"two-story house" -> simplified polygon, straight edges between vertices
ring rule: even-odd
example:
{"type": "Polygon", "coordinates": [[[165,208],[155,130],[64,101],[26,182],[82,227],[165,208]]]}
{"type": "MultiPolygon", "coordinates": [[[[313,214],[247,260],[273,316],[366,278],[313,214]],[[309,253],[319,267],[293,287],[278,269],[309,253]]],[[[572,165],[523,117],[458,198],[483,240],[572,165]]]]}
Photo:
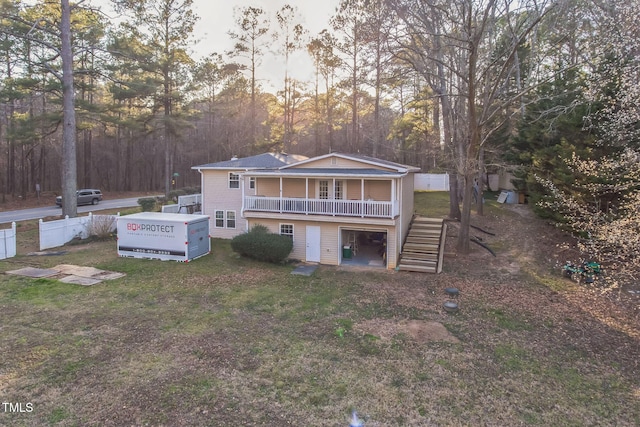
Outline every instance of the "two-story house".
{"type": "Polygon", "coordinates": [[[242,158],[235,157],[229,160],[191,167],[201,173],[202,213],[210,216],[210,233],[213,237],[229,239],[248,230],[248,222],[241,215],[243,196],[255,194],[255,179],[241,179],[242,173],[252,170],[276,169],[308,158],[304,156],[284,154],[285,153],[266,153],[258,155],[242,158]]]}
{"type": "Polygon", "coordinates": [[[257,224],[265,225],[270,231],[292,237],[293,243],[291,258],[331,265],[339,265],[366,254],[369,265],[382,266],[391,269],[396,267],[404,239],[407,234],[414,210],[414,174],[418,168],[356,154],[332,153],[272,167],[239,167],[241,159],[237,159],[234,170],[223,169],[232,164],[227,162],[193,167],[202,173],[203,213],[212,216],[212,236],[229,238],[257,224]],[[239,202],[240,208],[230,209],[232,193],[234,206],[239,202]],[[229,217],[234,228],[229,227],[229,217]],[[237,194],[230,189],[240,190],[237,194]]]}

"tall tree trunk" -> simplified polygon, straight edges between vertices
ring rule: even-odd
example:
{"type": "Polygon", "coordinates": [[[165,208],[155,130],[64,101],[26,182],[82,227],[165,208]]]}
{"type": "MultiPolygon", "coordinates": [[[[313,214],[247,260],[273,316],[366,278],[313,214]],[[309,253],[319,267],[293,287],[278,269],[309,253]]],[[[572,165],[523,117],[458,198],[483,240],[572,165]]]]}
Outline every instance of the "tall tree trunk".
{"type": "Polygon", "coordinates": [[[71,42],[71,13],[69,0],[61,0],[61,48],[63,95],[63,117],[62,180],[63,214],[72,217],[77,217],[77,201],[76,197],[77,185],[76,130],[76,121],[74,105],[73,62],[73,56],[71,42]]]}

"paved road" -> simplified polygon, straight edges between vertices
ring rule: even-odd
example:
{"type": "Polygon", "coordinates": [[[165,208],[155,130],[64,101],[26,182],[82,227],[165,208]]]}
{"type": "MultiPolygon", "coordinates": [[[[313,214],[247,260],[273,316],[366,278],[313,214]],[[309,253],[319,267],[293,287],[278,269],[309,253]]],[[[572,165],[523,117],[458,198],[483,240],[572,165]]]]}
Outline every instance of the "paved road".
{"type": "MultiPolygon", "coordinates": [[[[60,216],[63,210],[58,207],[54,205],[22,210],[0,212],[0,224],[37,219],[53,216],[60,216]]],[[[138,206],[138,197],[134,198],[120,199],[109,200],[105,199],[97,205],[79,206],[78,213],[97,212],[103,210],[125,208],[138,206]]]]}

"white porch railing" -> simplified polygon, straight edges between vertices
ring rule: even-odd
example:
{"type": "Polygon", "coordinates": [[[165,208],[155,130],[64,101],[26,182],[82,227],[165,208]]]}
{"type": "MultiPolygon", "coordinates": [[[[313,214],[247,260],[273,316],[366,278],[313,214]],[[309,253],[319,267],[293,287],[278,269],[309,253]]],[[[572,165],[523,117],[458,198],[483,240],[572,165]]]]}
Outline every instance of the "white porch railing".
{"type": "Polygon", "coordinates": [[[354,200],[287,198],[255,196],[246,196],[244,202],[244,210],[265,212],[303,214],[358,217],[392,218],[398,213],[394,202],[386,201],[354,200]]]}

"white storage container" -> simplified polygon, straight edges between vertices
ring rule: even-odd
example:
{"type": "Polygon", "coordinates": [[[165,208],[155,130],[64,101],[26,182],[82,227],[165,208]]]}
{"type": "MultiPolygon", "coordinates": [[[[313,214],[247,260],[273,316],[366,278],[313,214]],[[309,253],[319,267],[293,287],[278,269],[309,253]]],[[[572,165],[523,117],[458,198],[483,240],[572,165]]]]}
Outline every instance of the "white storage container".
{"type": "Polygon", "coordinates": [[[126,257],[172,260],[186,262],[210,253],[209,219],[207,215],[172,214],[168,213],[144,212],[120,217],[117,221],[117,252],[119,256],[126,257]]]}

